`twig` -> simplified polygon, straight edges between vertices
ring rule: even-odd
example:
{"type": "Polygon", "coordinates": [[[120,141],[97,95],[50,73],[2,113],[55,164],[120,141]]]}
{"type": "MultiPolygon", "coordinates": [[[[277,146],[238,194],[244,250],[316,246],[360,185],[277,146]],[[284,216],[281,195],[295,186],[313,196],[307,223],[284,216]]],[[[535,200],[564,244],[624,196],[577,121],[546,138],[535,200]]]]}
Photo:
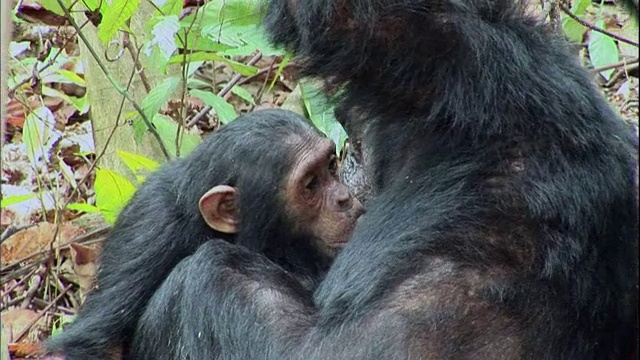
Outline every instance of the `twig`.
{"type": "Polygon", "coordinates": [[[7,227],[0,237],[0,244],[16,233],[23,230],[36,226],[36,224],[26,224],[28,225],[16,226],[11,225],[7,227]]]}
{"type": "Polygon", "coordinates": [[[276,62],[276,58],[274,57],[269,67],[268,68],[265,78],[261,87],[257,93],[256,99],[255,103],[258,104],[260,103],[265,90],[269,81],[269,77],[272,70],[276,62]]]}
{"type": "Polygon", "coordinates": [[[616,68],[623,66],[637,64],[640,60],[640,58],[636,58],[628,60],[624,60],[616,63],[600,67],[590,70],[593,74],[608,70],[616,68]]]}
{"type": "Polygon", "coordinates": [[[68,285],[68,286],[64,288],[60,294],[48,305],[33,319],[29,323],[16,337],[13,341],[15,343],[19,342],[21,339],[40,318],[45,315],[48,310],[49,310],[71,289],[72,285],[68,285]]]}
{"type": "MultiPolygon", "coordinates": [[[[242,74],[236,74],[217,95],[221,97],[225,96],[240,80],[242,78],[242,74]]],[[[187,123],[186,127],[188,128],[194,125],[212,109],[212,106],[207,105],[187,123]]],[[[258,62],[262,58],[262,53],[258,52],[247,64],[251,66],[258,62]]]]}
{"type": "Polygon", "coordinates": [[[145,114],[142,108],[136,103],[131,94],[119,85],[111,75],[101,61],[99,61],[100,57],[91,46],[87,38],[81,31],[74,19],[71,15],[69,10],[64,4],[63,0],[56,0],[59,5],[64,12],[69,22],[76,30],[78,35],[81,39],[94,59],[96,59],[96,63],[102,71],[117,92],[128,100],[134,108],[139,114],[151,134],[155,137],[166,160],[170,160],[171,157],[159,134],[145,114]]]}
{"type": "MultiPolygon", "coordinates": [[[[59,246],[61,250],[69,247],[73,243],[79,243],[88,244],[93,242],[87,241],[86,240],[96,237],[100,237],[106,234],[111,228],[111,226],[104,226],[85,234],[76,237],[70,241],[66,243],[59,246]]],[[[50,251],[47,249],[33,253],[18,260],[0,269],[0,272],[5,272],[11,269],[32,258],[43,255],[48,253],[50,251]]]]}
{"type": "Polygon", "coordinates": [[[136,49],[133,44],[130,40],[128,34],[125,34],[125,39],[123,41],[125,47],[129,52],[134,62],[134,66],[140,77],[142,83],[147,93],[151,92],[151,86],[143,67],[139,59],[139,50],[136,51],[136,49]]]}
{"type": "Polygon", "coordinates": [[[22,309],[27,309],[29,305],[39,289],[43,279],[44,275],[48,268],[41,266],[37,273],[32,276],[29,282],[27,291],[26,292],[25,297],[20,307],[22,309]]]}
{"type": "Polygon", "coordinates": [[[581,19],[570,10],[567,6],[563,4],[559,4],[559,7],[571,18],[580,24],[590,29],[604,34],[612,38],[639,48],[640,44],[608,31],[595,25],[589,23],[581,19]]]}

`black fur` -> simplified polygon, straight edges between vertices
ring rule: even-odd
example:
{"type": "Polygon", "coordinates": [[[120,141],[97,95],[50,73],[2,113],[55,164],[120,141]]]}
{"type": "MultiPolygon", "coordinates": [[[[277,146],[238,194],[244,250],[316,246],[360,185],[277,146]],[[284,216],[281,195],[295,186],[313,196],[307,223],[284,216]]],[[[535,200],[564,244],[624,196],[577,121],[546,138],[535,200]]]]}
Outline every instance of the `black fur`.
{"type": "Polygon", "coordinates": [[[545,25],[524,14],[520,4],[505,0],[272,0],[268,3],[266,24],[275,41],[295,51],[306,75],[322,77],[338,93],[339,108],[360,115],[349,118],[348,131],[361,138],[375,196],[343,252],[338,256],[312,301],[281,270],[256,254],[217,240],[208,243],[178,270],[184,277],[204,268],[201,282],[189,281],[190,288],[203,299],[191,309],[199,315],[189,324],[199,331],[180,335],[177,345],[201,359],[628,359],[636,327],[638,271],[638,212],[635,180],[637,141],[592,84],[588,74],[567,50],[566,44],[545,25]]]}
{"type": "Polygon", "coordinates": [[[64,353],[67,360],[106,359],[118,344],[128,346],[137,322],[149,299],[178,262],[192,253],[207,240],[216,238],[234,241],[234,237],[216,232],[206,225],[199,212],[198,201],[205,192],[216,185],[227,184],[238,188],[241,213],[241,225],[236,243],[254,251],[259,251],[274,259],[285,269],[293,272],[301,279],[319,279],[328,266],[330,259],[322,257],[316,252],[309,251],[310,242],[293,238],[284,208],[279,198],[282,182],[290,172],[293,155],[287,139],[291,137],[306,139],[320,135],[303,119],[294,113],[280,110],[264,110],[242,116],[210,136],[187,157],[173,161],[148,177],[120,215],[104,246],[97,278],[99,288],[89,294],[75,321],[60,335],[49,340],[45,345],[49,351],[64,353]]]}

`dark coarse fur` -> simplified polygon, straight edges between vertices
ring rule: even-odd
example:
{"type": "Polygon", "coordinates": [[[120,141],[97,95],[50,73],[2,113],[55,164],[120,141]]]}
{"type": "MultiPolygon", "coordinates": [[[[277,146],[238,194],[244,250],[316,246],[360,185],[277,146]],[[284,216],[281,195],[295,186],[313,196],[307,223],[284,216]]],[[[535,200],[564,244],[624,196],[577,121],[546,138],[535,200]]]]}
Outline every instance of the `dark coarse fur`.
{"type": "Polygon", "coordinates": [[[348,128],[360,130],[375,195],[350,240],[315,293],[314,306],[270,263],[256,259],[259,255],[220,241],[209,242],[190,267],[203,266],[211,280],[204,276],[207,336],[215,335],[215,352],[199,349],[201,358],[254,359],[628,359],[636,326],[638,270],[638,214],[634,176],[637,141],[592,84],[588,74],[569,53],[563,40],[521,10],[521,5],[505,0],[333,0],[270,0],[265,24],[275,40],[296,52],[306,74],[326,79],[338,91],[340,109],[358,109],[348,128]]]}
{"type": "Polygon", "coordinates": [[[241,223],[237,243],[275,259],[286,269],[301,275],[314,276],[324,270],[324,260],[311,258],[312,254],[281,253],[284,247],[288,252],[305,251],[302,246],[296,248],[275,240],[281,238],[296,242],[289,234],[282,205],[278,199],[283,181],[289,173],[292,160],[289,138],[294,137],[304,139],[319,135],[305,120],[293,113],[280,110],[264,110],[245,115],[211,135],[188,156],[168,163],[146,180],[120,215],[104,246],[97,278],[99,288],[89,294],[74,323],[60,335],[52,338],[46,344],[48,350],[66,354],[66,360],[106,359],[115,345],[128,345],[137,321],[150,297],[178,262],[195,251],[204,242],[213,238],[233,240],[229,235],[219,233],[208,227],[199,213],[198,199],[213,186],[223,184],[238,187],[241,213],[241,223]],[[305,263],[286,263],[290,259],[307,259],[305,263]]]}

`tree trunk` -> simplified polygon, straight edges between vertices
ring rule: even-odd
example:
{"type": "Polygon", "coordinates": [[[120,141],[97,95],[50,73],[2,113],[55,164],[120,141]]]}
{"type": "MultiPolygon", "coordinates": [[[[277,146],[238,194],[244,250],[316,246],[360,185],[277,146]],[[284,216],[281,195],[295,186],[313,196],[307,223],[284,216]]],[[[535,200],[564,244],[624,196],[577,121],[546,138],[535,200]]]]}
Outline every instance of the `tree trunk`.
{"type": "MultiPolygon", "coordinates": [[[[156,139],[147,132],[144,137],[142,143],[136,145],[133,126],[125,121],[125,115],[135,110],[131,104],[125,100],[121,116],[117,118],[122,97],[109,81],[81,39],[79,39],[81,56],[84,65],[88,99],[91,106],[91,117],[97,156],[106,148],[105,154],[99,161],[100,165],[132,178],[133,177],[116,154],[116,150],[122,150],[138,154],[160,162],[164,161],[164,157],[156,139]]],[[[106,46],[102,44],[97,35],[97,28],[91,24],[87,24],[82,30],[88,40],[89,44],[96,52],[112,77],[121,86],[125,89],[135,65],[133,57],[129,51],[125,49],[121,57],[116,61],[108,61],[105,57],[106,46]]],[[[130,28],[137,38],[135,44],[139,46],[145,39],[145,22],[152,16],[154,9],[148,2],[142,1],[137,12],[130,21],[130,28]]],[[[135,74],[129,91],[139,105],[147,93],[139,74],[135,74]]],[[[143,68],[151,88],[163,80],[166,75],[151,68],[143,68]]],[[[87,19],[83,12],[74,12],[77,23],[82,25],[87,19]]],[[[110,50],[108,57],[114,57],[116,52],[121,51],[119,46],[116,51],[110,50]]],[[[144,64],[144,53],[140,57],[140,62],[144,64]]],[[[80,7],[81,3],[77,3],[75,8],[80,7]]],[[[122,39],[122,34],[118,34],[118,38],[122,39]]]]}

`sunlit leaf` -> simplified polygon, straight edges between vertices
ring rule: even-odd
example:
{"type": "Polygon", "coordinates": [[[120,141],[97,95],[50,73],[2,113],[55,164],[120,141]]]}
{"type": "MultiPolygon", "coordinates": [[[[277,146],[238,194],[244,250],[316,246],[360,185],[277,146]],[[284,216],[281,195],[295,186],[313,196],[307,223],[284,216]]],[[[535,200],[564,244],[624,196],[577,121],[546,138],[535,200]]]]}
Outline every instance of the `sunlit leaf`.
{"type": "Polygon", "coordinates": [[[100,209],[97,207],[89,204],[83,203],[70,203],[65,207],[69,210],[77,211],[81,212],[90,213],[99,213],[100,209]]]}
{"type": "Polygon", "coordinates": [[[94,186],[96,197],[96,205],[100,210],[103,216],[108,223],[113,224],[121,210],[132,197],[136,190],[135,186],[127,179],[123,176],[108,169],[97,169],[94,186]]]}
{"type": "Polygon", "coordinates": [[[16,195],[4,197],[0,200],[0,207],[3,208],[34,198],[38,194],[27,194],[23,195],[16,195]]]}
{"type": "Polygon", "coordinates": [[[144,180],[147,173],[155,171],[159,167],[159,163],[155,161],[144,156],[121,150],[117,150],[116,153],[125,164],[132,172],[136,176],[136,180],[141,184],[144,180]]]}
{"type": "MultiPolygon", "coordinates": [[[[61,16],[65,16],[65,14],[63,10],[60,6],[57,0],[38,0],[37,2],[44,8],[56,14],[61,16]]],[[[72,0],[62,0],[63,3],[68,10],[71,5],[75,2],[72,0]]]]}
{"type": "Polygon", "coordinates": [[[26,51],[30,48],[30,42],[26,41],[24,42],[10,42],[9,47],[9,56],[14,58],[26,51]]]}
{"type": "Polygon", "coordinates": [[[114,0],[103,13],[103,17],[98,29],[98,35],[101,41],[105,44],[112,40],[120,28],[124,26],[126,21],[129,20],[139,7],[140,0],[114,0]]]}

